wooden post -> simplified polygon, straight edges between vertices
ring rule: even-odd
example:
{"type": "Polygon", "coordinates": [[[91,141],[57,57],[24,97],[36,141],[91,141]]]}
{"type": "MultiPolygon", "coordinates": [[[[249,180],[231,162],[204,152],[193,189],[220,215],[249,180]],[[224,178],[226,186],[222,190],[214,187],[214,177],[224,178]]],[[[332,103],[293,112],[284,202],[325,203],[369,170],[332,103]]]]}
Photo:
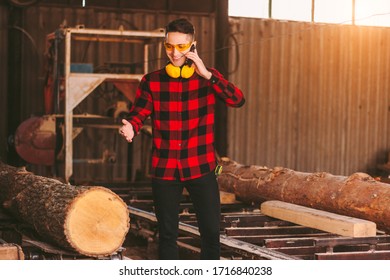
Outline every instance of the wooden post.
{"type": "MultiPolygon", "coordinates": [[[[229,79],[228,72],[228,54],[227,37],[230,33],[230,28],[228,14],[228,0],[215,0],[216,6],[216,15],[215,36],[216,42],[215,49],[216,47],[215,56],[215,67],[223,74],[226,79],[229,79]]],[[[215,135],[216,149],[218,153],[224,157],[227,153],[227,109],[226,105],[217,98],[216,104],[215,125],[215,135]]]]}

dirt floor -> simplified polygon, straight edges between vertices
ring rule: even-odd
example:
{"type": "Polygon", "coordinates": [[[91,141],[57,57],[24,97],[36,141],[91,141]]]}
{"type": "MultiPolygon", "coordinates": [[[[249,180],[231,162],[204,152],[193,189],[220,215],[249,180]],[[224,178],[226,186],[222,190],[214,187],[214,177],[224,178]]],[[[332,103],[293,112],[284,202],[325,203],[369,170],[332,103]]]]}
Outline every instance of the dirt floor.
{"type": "Polygon", "coordinates": [[[123,245],[122,245],[125,249],[123,252],[123,257],[125,258],[137,260],[147,260],[156,259],[158,258],[157,251],[157,245],[154,241],[150,240],[149,241],[141,237],[137,237],[131,234],[129,234],[126,239],[123,245]]]}
{"type": "MultiPolygon", "coordinates": [[[[143,260],[158,260],[158,246],[156,241],[151,238],[147,240],[145,238],[136,236],[130,233],[127,237],[123,245],[125,249],[122,254],[124,259],[143,260]]],[[[185,260],[196,260],[200,258],[199,253],[179,246],[179,255],[180,259],[185,260]]]]}

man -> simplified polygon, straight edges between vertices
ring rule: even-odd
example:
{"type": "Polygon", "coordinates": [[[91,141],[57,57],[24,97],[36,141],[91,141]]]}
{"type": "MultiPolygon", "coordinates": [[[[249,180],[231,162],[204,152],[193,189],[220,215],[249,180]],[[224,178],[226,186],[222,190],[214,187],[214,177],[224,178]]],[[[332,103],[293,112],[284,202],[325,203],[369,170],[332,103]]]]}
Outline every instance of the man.
{"type": "Polygon", "coordinates": [[[216,70],[205,66],[196,49],[195,32],[193,25],[186,19],[181,18],[170,22],[166,27],[164,46],[170,62],[165,68],[146,74],[142,79],[136,93],[136,98],[127,120],[122,120],[123,125],[119,130],[128,142],[132,142],[134,135],[139,133],[145,119],[151,115],[153,130],[152,167],[152,186],[155,211],[158,222],[159,238],[159,259],[178,259],[177,239],[178,235],[179,211],[179,205],[183,189],[187,189],[194,207],[201,237],[201,259],[220,259],[220,202],[219,191],[215,171],[217,165],[214,146],[214,118],[216,97],[222,100],[230,107],[241,107],[245,101],[242,93],[238,88],[228,81],[216,70]]]}

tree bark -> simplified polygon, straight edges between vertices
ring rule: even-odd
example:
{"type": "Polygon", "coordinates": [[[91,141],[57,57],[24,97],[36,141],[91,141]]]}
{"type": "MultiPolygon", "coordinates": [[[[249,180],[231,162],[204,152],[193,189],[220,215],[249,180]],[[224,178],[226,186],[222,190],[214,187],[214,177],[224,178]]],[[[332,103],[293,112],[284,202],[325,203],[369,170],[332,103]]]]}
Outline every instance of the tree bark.
{"type": "Polygon", "coordinates": [[[28,172],[23,168],[16,168],[0,162],[0,203],[17,218],[33,227],[40,236],[53,243],[65,249],[72,250],[84,255],[95,257],[107,256],[118,250],[123,243],[129,228],[129,215],[127,206],[120,197],[107,188],[96,186],[76,186],[68,185],[54,179],[38,176],[28,172]]]}
{"type": "Polygon", "coordinates": [[[356,173],[349,176],[338,176],[323,172],[315,173],[304,173],[281,167],[269,168],[255,165],[245,166],[227,158],[222,158],[219,163],[223,168],[223,172],[218,178],[218,182],[221,190],[229,192],[235,193],[238,199],[244,202],[251,203],[260,203],[269,200],[277,200],[348,216],[369,220],[376,223],[378,228],[388,232],[390,231],[390,188],[389,184],[383,183],[377,181],[367,174],[363,173],[356,173]]]}

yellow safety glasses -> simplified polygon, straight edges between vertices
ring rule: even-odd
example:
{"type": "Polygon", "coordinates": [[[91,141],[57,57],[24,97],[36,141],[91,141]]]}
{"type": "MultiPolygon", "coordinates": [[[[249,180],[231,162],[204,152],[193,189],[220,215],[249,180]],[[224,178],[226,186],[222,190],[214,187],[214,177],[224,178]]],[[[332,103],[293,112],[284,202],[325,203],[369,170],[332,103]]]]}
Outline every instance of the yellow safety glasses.
{"type": "Polygon", "coordinates": [[[164,42],[165,49],[168,51],[172,51],[175,48],[179,51],[181,52],[186,50],[190,47],[193,42],[192,42],[185,44],[178,44],[174,45],[166,42],[164,42]]]}

